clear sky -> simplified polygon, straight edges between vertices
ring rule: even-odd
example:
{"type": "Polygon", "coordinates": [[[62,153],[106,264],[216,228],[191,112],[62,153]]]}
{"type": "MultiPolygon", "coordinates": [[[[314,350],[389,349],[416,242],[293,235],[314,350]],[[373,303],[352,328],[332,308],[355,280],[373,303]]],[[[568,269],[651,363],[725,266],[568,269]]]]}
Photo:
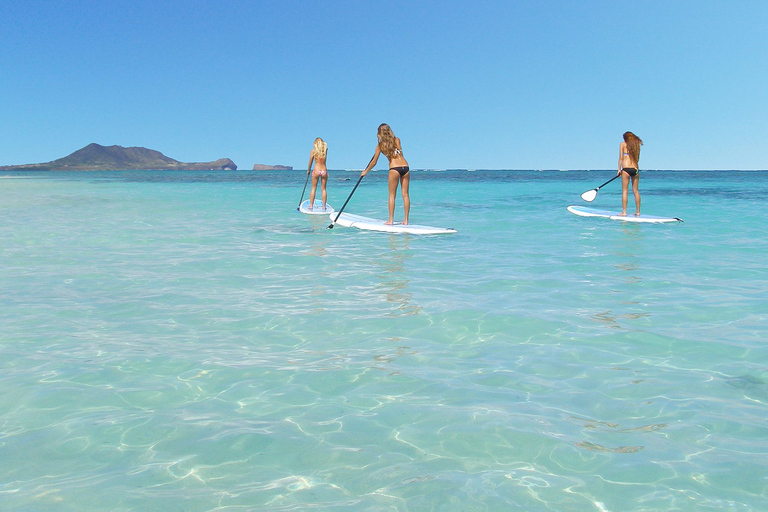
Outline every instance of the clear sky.
{"type": "Polygon", "coordinates": [[[644,140],[641,169],[768,169],[768,0],[554,1],[540,0],[350,1],[275,0],[271,1],[126,0],[78,1],[0,0],[0,165],[46,162],[64,156],[90,143],[149,147],[185,163],[229,157],[243,170],[257,163],[306,167],[312,142],[317,135],[328,141],[330,169],[360,169],[367,164],[376,145],[376,126],[386,121],[400,137],[411,168],[556,169],[615,169],[622,132],[632,130],[644,140]]]}

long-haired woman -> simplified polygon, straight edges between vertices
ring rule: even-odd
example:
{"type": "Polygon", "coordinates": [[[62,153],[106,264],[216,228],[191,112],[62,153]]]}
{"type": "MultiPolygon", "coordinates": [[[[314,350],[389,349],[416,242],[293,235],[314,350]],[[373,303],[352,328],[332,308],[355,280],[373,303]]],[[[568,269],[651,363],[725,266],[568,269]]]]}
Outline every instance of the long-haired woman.
{"type": "Polygon", "coordinates": [[[407,225],[409,221],[410,200],[409,195],[409,185],[410,175],[408,162],[404,158],[400,139],[394,135],[389,125],[384,123],[379,126],[377,135],[378,141],[374,155],[366,168],[362,171],[361,176],[365,176],[377,163],[379,157],[382,153],[389,159],[389,172],[388,177],[389,199],[388,203],[389,217],[385,224],[393,224],[395,204],[395,199],[398,183],[400,184],[404,209],[404,218],[402,224],[407,225]]]}
{"type": "Polygon", "coordinates": [[[312,184],[310,194],[309,210],[313,209],[318,181],[321,181],[321,193],[323,209],[324,211],[326,208],[327,194],[326,187],[328,179],[328,174],[326,165],[327,153],[327,144],[319,137],[315,139],[310,156],[307,174],[312,173],[312,184]],[[314,161],[314,170],[311,169],[314,161]]]}
{"type": "Polygon", "coordinates": [[[620,215],[626,215],[628,199],[628,191],[631,179],[632,189],[635,201],[636,208],[635,215],[640,215],[641,200],[639,190],[639,168],[638,166],[640,151],[643,141],[632,132],[628,131],[623,134],[623,141],[620,145],[620,155],[618,165],[618,171],[617,175],[621,175],[622,179],[622,210],[620,215]]]}

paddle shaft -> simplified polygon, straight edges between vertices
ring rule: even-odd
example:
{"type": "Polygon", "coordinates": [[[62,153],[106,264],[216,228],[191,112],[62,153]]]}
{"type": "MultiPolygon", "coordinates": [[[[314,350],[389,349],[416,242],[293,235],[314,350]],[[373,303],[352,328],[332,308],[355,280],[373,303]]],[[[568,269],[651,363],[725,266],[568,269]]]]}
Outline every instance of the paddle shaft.
{"type": "Polygon", "coordinates": [[[297,210],[299,210],[302,202],[303,200],[303,196],[305,192],[309,180],[310,174],[308,170],[307,175],[307,177],[305,181],[304,188],[303,188],[299,203],[299,205],[297,208],[297,210]]]}
{"type": "Polygon", "coordinates": [[[608,184],[619,177],[620,177],[620,174],[618,174],[606,182],[599,186],[595,189],[593,190],[598,190],[604,186],[608,184]]]}
{"type": "Polygon", "coordinates": [[[328,229],[332,229],[334,226],[335,222],[336,222],[346,206],[350,200],[355,191],[362,180],[364,176],[362,175],[361,175],[351,192],[347,199],[339,211],[336,217],[328,227],[328,229]]]}

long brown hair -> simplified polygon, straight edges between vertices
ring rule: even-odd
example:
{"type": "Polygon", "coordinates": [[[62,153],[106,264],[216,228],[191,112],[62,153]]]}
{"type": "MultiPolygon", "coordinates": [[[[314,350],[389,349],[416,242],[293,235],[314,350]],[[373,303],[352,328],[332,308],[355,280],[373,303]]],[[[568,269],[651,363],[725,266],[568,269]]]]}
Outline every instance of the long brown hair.
{"type": "Polygon", "coordinates": [[[643,146],[643,141],[633,133],[630,131],[628,131],[623,134],[623,138],[627,146],[629,154],[635,164],[639,165],[640,146],[643,146]]]}
{"type": "Polygon", "coordinates": [[[378,128],[378,143],[380,151],[391,160],[393,157],[397,148],[396,142],[396,138],[389,125],[383,122],[378,128]]]}

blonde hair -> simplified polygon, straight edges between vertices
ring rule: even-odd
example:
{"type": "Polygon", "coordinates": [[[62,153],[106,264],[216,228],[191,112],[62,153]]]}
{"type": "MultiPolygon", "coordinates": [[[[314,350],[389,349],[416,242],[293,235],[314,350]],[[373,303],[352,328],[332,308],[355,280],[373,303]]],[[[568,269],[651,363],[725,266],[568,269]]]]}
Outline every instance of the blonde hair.
{"type": "Polygon", "coordinates": [[[317,158],[325,158],[327,154],[327,144],[319,137],[315,139],[313,147],[313,155],[317,158]]]}
{"type": "Polygon", "coordinates": [[[623,138],[627,146],[629,155],[635,163],[639,165],[640,146],[643,146],[643,141],[633,133],[628,131],[623,134],[623,138]]]}
{"type": "Polygon", "coordinates": [[[389,125],[382,123],[378,128],[378,143],[380,151],[391,160],[393,157],[397,148],[396,138],[389,125]]]}

